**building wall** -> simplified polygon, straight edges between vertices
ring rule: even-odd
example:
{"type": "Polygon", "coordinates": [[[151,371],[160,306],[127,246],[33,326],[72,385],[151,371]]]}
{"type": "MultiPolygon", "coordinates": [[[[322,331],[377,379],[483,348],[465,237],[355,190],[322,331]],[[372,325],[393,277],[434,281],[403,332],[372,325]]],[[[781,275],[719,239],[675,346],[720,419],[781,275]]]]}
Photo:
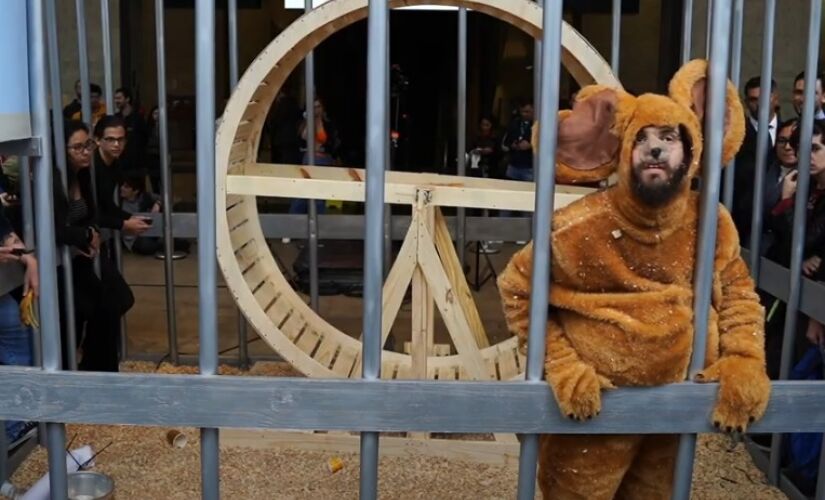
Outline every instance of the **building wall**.
{"type": "MultiPolygon", "coordinates": [[[[78,53],[77,22],[75,2],[70,0],[52,0],[56,1],[61,74],[61,94],[65,104],[74,99],[74,83],[80,78],[78,53]]],[[[100,1],[85,1],[85,17],[90,81],[99,84],[105,93],[103,62],[103,54],[100,1]]],[[[111,43],[113,63],[113,84],[115,89],[119,86],[120,64],[119,55],[120,39],[119,16],[120,18],[119,1],[109,1],[111,43]]]]}

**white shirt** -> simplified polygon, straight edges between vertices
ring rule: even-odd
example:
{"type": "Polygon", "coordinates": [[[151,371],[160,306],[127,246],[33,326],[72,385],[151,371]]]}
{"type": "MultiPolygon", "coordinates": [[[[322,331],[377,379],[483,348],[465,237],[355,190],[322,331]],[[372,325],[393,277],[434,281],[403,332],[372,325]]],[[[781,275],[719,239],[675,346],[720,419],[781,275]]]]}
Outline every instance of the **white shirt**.
{"type": "MultiPolygon", "coordinates": [[[[775,145],[776,131],[778,125],[777,121],[777,117],[776,115],[770,120],[769,125],[769,133],[771,140],[771,145],[773,146],[775,145]]],[[[758,121],[751,116],[749,118],[751,124],[755,130],[758,130],[758,121]]]]}

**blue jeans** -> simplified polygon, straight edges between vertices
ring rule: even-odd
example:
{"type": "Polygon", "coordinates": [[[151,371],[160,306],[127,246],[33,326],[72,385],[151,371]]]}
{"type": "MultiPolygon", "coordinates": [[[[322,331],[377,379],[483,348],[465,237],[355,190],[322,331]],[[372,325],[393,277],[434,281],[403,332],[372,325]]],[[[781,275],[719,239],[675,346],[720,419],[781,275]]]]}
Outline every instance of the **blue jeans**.
{"type": "MultiPolygon", "coordinates": [[[[32,362],[32,331],[21,323],[19,304],[9,293],[0,298],[0,365],[17,365],[30,366],[32,362]]],[[[7,438],[10,442],[23,430],[24,423],[17,421],[5,421],[5,430],[7,438]]]]}

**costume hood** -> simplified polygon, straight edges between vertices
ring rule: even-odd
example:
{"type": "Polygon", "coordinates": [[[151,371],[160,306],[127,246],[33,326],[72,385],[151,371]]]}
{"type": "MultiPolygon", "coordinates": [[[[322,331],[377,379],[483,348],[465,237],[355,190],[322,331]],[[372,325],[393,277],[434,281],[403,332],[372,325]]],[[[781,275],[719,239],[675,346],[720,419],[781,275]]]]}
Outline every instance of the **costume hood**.
{"type": "MultiPolygon", "coordinates": [[[[669,85],[669,95],[646,94],[636,97],[620,89],[597,85],[582,88],[572,109],[559,112],[559,124],[556,177],[558,182],[570,184],[599,182],[606,179],[615,172],[618,178],[617,186],[611,192],[612,199],[620,213],[629,225],[641,230],[653,229],[659,237],[680,223],[692,179],[701,174],[707,69],[707,61],[695,60],[684,65],[673,77],[669,85]],[[642,129],[649,126],[670,126],[681,130],[688,168],[681,191],[667,205],[653,208],[642,203],[633,195],[631,188],[631,158],[636,135],[642,129]]],[[[741,145],[745,133],[744,112],[735,87],[728,81],[727,88],[722,163],[713,168],[723,168],[734,156],[741,145]]]]}

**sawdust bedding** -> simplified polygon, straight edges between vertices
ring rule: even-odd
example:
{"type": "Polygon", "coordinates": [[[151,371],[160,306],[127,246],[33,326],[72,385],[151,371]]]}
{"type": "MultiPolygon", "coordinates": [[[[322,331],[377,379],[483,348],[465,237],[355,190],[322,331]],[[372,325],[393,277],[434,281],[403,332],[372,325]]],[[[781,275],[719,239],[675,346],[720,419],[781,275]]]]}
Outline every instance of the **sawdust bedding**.
{"type": "MultiPolygon", "coordinates": [[[[98,456],[94,470],[109,474],[116,482],[116,499],[200,499],[200,449],[197,429],[178,428],[188,439],[188,444],[182,448],[171,447],[165,438],[169,428],[89,425],[68,425],[66,431],[74,446],[89,444],[95,451],[112,444],[98,456]]],[[[341,499],[358,497],[358,455],[341,453],[344,466],[338,473],[331,473],[327,465],[331,453],[291,450],[259,450],[230,448],[221,450],[221,497],[229,499],[341,499]]],[[[397,499],[513,499],[517,482],[517,466],[484,465],[422,456],[413,458],[382,457],[379,467],[379,497],[397,499]]],[[[699,440],[694,471],[692,498],[718,500],[747,498],[753,500],[786,498],[780,491],[767,485],[764,475],[754,466],[742,444],[730,451],[726,439],[716,435],[703,435],[699,440]]],[[[14,474],[11,481],[18,487],[27,488],[47,471],[47,456],[44,449],[36,449],[14,474]]],[[[196,373],[196,368],[128,362],[121,367],[125,372],[196,373]]],[[[290,366],[282,363],[257,363],[248,374],[291,376],[298,375],[290,366]]],[[[242,371],[231,367],[221,367],[220,372],[229,375],[242,375],[242,371]]]]}

